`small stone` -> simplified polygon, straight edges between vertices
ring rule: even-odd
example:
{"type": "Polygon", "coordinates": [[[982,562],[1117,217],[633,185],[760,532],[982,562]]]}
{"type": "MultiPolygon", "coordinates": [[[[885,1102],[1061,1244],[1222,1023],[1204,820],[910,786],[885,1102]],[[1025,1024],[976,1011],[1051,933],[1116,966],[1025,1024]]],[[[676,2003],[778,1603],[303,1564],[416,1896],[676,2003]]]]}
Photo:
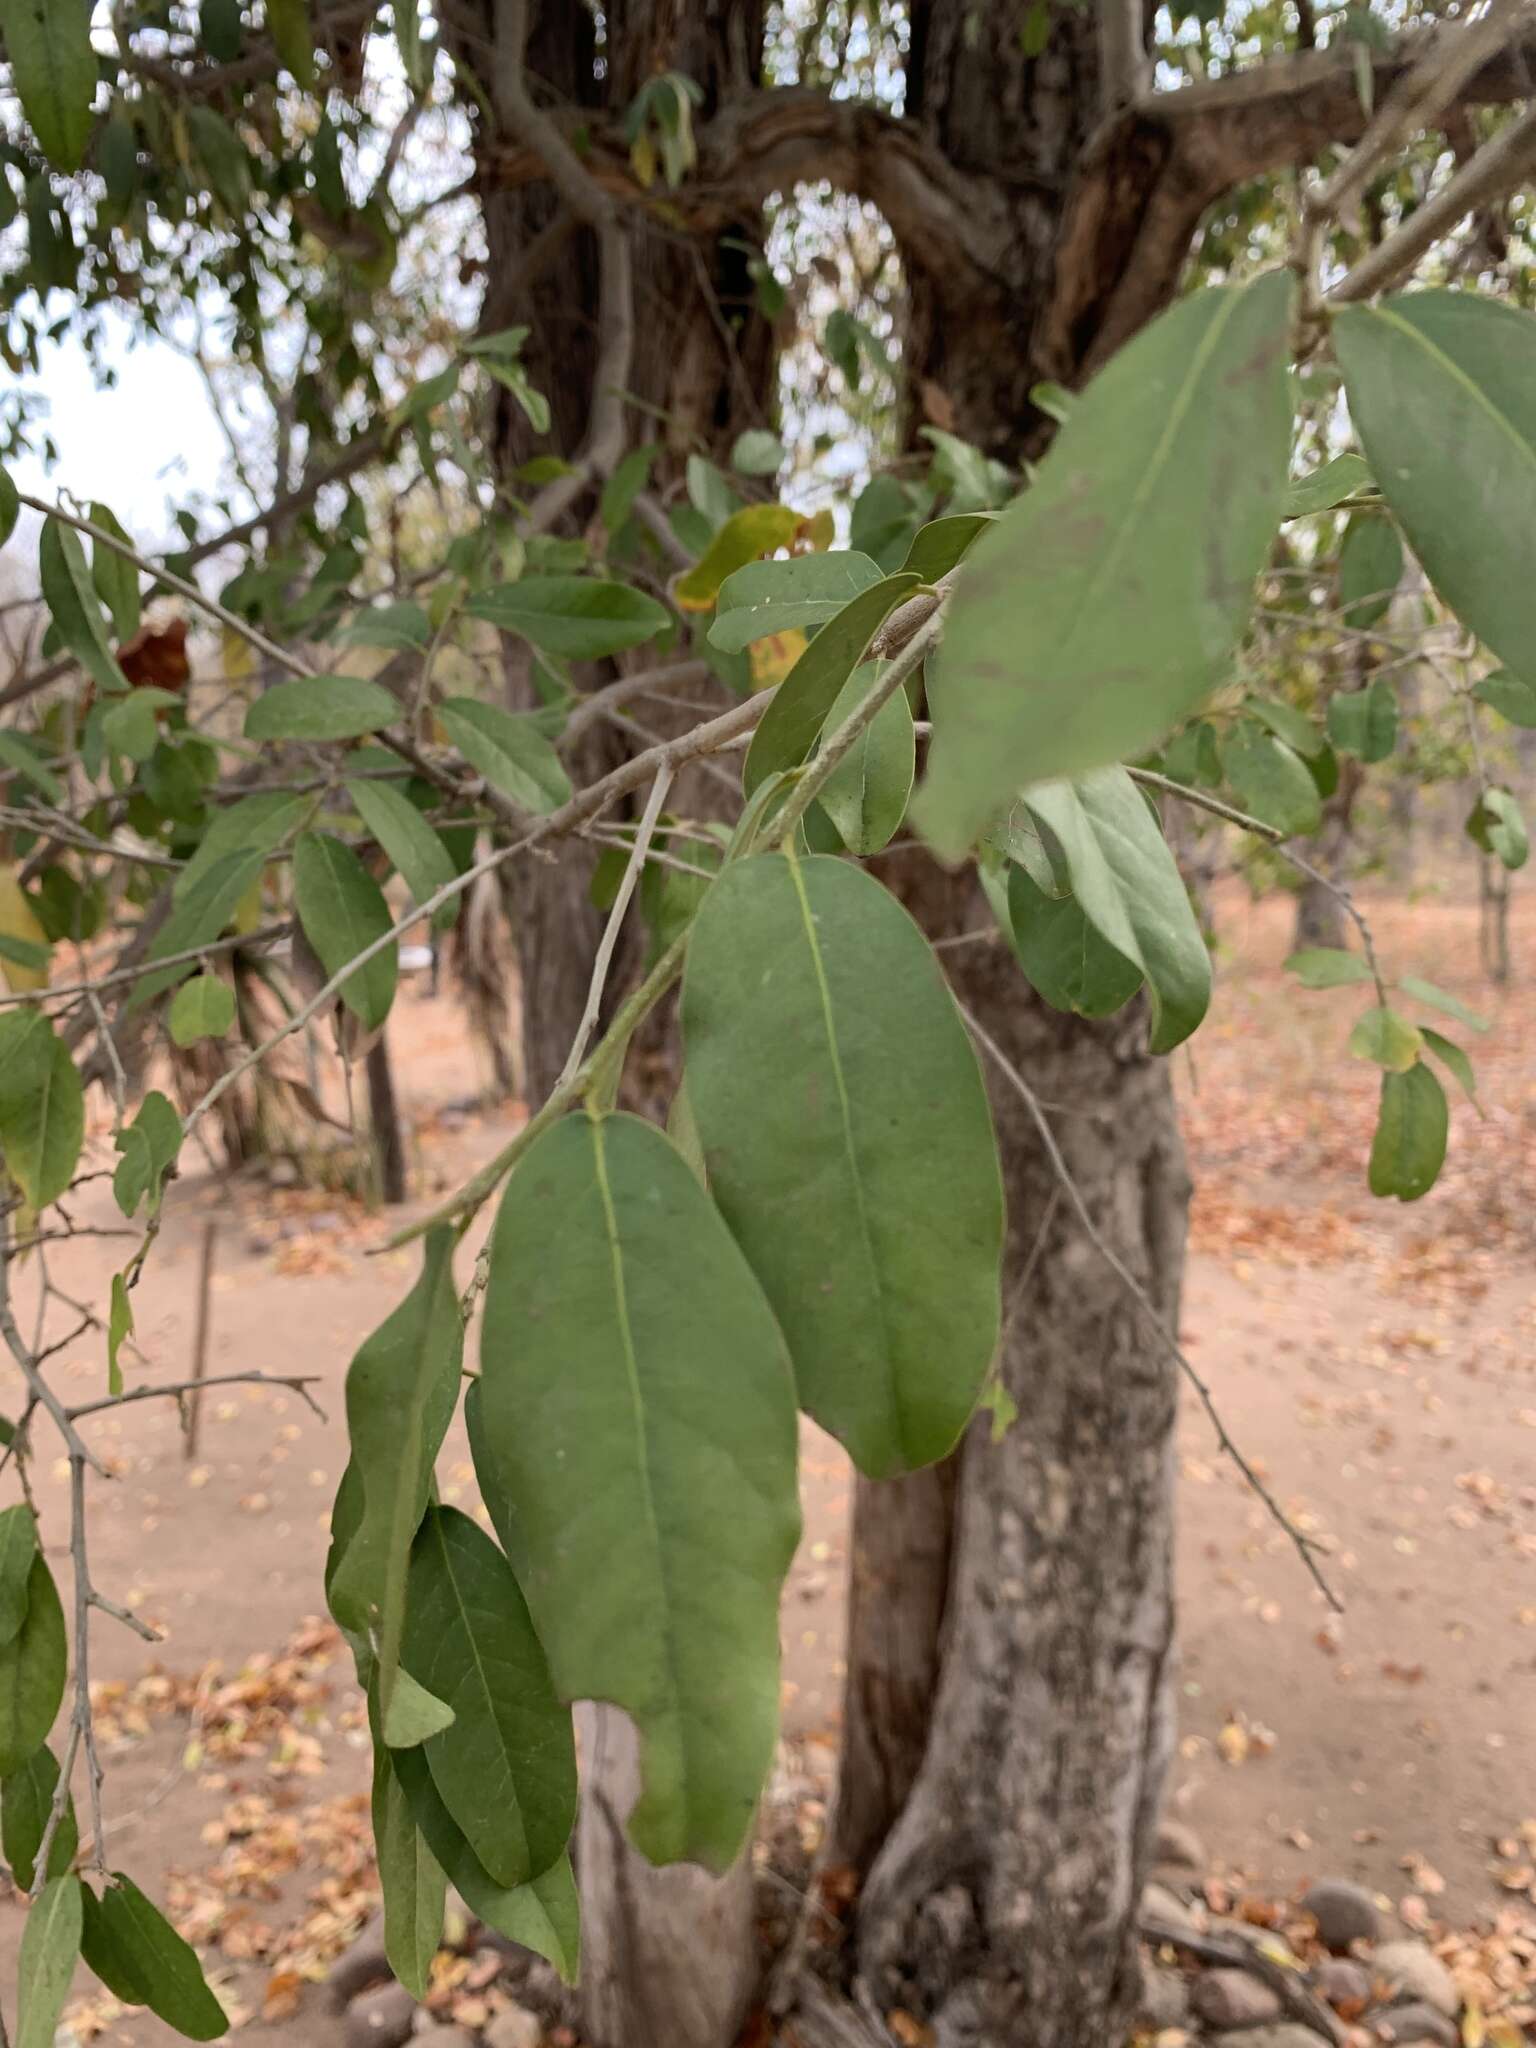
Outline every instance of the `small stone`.
{"type": "Polygon", "coordinates": [[[1267,1984],[1245,1971],[1237,1968],[1218,1968],[1206,1972],[1195,1980],[1191,1993],[1191,2005],[1194,2013],[1213,2030],[1246,2029],[1278,2018],[1282,2010],[1280,1996],[1267,1984]]]}
{"type": "Polygon", "coordinates": [[[1144,1961],[1141,1976],[1141,1986],[1137,2010],[1138,2023],[1148,2030],[1155,2032],[1184,2026],[1189,2010],[1189,1982],[1180,1971],[1160,1968],[1144,1961]]]}
{"type": "Polygon", "coordinates": [[[1436,2048],[1459,2048],[1460,2034],[1455,2022],[1443,2012],[1421,2001],[1388,2008],[1372,2015],[1370,2023],[1374,2032],[1384,2041],[1400,2044],[1400,2048],[1417,2048],[1417,2044],[1436,2044],[1436,2048]]]}
{"type": "Polygon", "coordinates": [[[384,1947],[384,1927],[382,1917],[376,1916],[368,1922],[352,1945],[338,1957],[328,1973],[326,1983],[339,2002],[345,2003],[367,1988],[390,1977],[391,1973],[384,1947]]]}
{"type": "Polygon", "coordinates": [[[1165,1817],[1158,1823],[1153,1859],[1156,1865],[1202,1871],[1208,1866],[1204,1844],[1192,1828],[1176,1820],[1165,1817]]]}
{"type": "Polygon", "coordinates": [[[401,2048],[411,2037],[417,2004],[408,1991],[401,1985],[392,1982],[353,1998],[346,2011],[346,2048],[401,2048]]]}
{"type": "Polygon", "coordinates": [[[483,2029],[484,2048],[541,2048],[544,2038],[542,2023],[535,2014],[518,2004],[511,2003],[497,2011],[483,2029]]]}
{"type": "Polygon", "coordinates": [[[424,2044],[424,2048],[477,2048],[477,2037],[466,2029],[455,2024],[430,2022],[428,2026],[414,2036],[414,2042],[424,2044]]]}
{"type": "Polygon", "coordinates": [[[1231,2048],[1320,2048],[1322,2037],[1303,2024],[1291,2020],[1268,2025],[1261,2025],[1244,2031],[1231,2048]]]}
{"type": "Polygon", "coordinates": [[[1311,1885],[1300,1901],[1302,1909],[1311,1914],[1317,1925],[1319,1939],[1331,1952],[1343,1954],[1356,1941],[1375,1942],[1381,1931],[1380,1914],[1373,1898],[1362,1886],[1341,1878],[1323,1878],[1311,1885]]]}
{"type": "Polygon", "coordinates": [[[1140,1909],[1142,1918],[1188,1932],[1195,1931],[1197,1923],[1189,1906],[1167,1887],[1154,1881],[1146,1885],[1141,1896],[1140,1909]]]}
{"type": "Polygon", "coordinates": [[[1360,1962],[1345,1957],[1327,1957],[1314,1972],[1314,1987],[1321,1998],[1336,2009],[1359,2012],[1369,2003],[1372,1991],[1372,1980],[1369,1970],[1360,1962]]]}
{"type": "Polygon", "coordinates": [[[1393,1999],[1400,2002],[1418,2001],[1449,2017],[1457,2015],[1461,2002],[1454,1979],[1446,1966],[1424,1942],[1401,1940],[1382,1944],[1372,1959],[1375,1976],[1386,1984],[1393,1999]]]}

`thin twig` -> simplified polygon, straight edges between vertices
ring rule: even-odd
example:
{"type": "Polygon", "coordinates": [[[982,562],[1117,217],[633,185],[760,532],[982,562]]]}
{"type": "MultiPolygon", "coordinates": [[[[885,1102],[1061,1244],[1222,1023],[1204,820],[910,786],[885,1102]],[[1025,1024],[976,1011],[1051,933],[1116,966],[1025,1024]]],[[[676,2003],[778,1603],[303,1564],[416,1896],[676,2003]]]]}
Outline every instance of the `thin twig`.
{"type": "Polygon", "coordinates": [[[68,1421],[75,1422],[106,1410],[114,1410],[134,1402],[165,1397],[182,1397],[197,1389],[239,1384],[253,1384],[285,1389],[302,1398],[323,1422],[326,1414],[307,1389],[319,1382],[319,1375],[284,1376],[257,1370],[247,1370],[170,1383],[130,1388],[121,1394],[78,1405],[66,1411],[68,1421]]]}

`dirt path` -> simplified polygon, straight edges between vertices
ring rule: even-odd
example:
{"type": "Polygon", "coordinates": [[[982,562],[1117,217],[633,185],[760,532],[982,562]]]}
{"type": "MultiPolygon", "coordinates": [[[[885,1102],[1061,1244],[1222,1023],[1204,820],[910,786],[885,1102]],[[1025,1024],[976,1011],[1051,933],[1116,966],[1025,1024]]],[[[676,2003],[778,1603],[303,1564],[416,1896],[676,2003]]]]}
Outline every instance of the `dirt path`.
{"type": "MultiPolygon", "coordinates": [[[[1529,1743],[1536,1703],[1536,1050],[1518,1045],[1536,923],[1516,924],[1516,988],[1493,1004],[1475,976],[1475,932],[1462,911],[1387,906],[1375,918],[1384,955],[1496,1013],[1496,1029],[1477,1048],[1486,1121],[1458,1108],[1447,1184],[1411,1210],[1372,1204],[1362,1184],[1375,1084],[1366,1069],[1344,1072],[1342,1046],[1359,997],[1297,994],[1280,974],[1284,920],[1225,902],[1219,1004],[1179,1077],[1199,1190],[1182,1330],[1189,1352],[1291,1515],[1330,1546],[1326,1566],[1348,1609],[1335,1619],[1192,1411],[1181,1429],[1182,1742],[1171,1800],[1241,1887],[1279,1890],[1321,1870],[1360,1876],[1418,1917],[1478,1918],[1513,1898],[1494,1880],[1495,1844],[1536,1811],[1529,1743]]],[[[350,1353],[408,1284],[409,1254],[370,1256],[387,1227],[334,1198],[225,1192],[194,1178],[174,1188],[161,1241],[136,1299],[141,1382],[178,1380],[188,1371],[202,1226],[219,1221],[211,1370],[313,1373],[324,1422],[293,1394],[239,1385],[209,1391],[198,1460],[187,1463],[172,1403],[135,1404],[90,1425],[119,1482],[96,1490],[90,1539],[100,1580],[166,1635],[154,1677],[142,1644],[103,1621],[92,1675],[105,1686],[110,1856],[164,1898],[209,1952],[222,1992],[253,2017],[249,2037],[326,2043],[333,2027],[301,1982],[367,1905],[366,1737],[348,1663],[315,1628],[329,1504],[345,1451],[338,1393],[350,1353]]],[[[785,1608],[785,1730],[823,1762],[834,1744],[849,1475],[836,1446],[806,1431],[806,1532],[785,1608]]],[[[511,1119],[443,1116],[470,1073],[448,1008],[410,996],[393,1027],[429,1192],[452,1183],[507,1136],[511,1119]]],[[[82,1300],[100,1300],[124,1245],[88,1239],[55,1252],[54,1278],[82,1300]]],[[[77,2012],[77,2031],[142,2045],[174,2039],[159,2023],[96,2003],[77,2012]]],[[[78,1401],[105,1384],[102,1345],[93,1338],[60,1361],[61,1390],[78,1401]]],[[[50,1562],[68,1580],[62,1470],[40,1475],[50,1562]]],[[[455,1431],[440,1467],[448,1499],[474,1493],[463,1438],[455,1431]]],[[[11,1982],[22,1908],[0,1900],[0,1983],[11,1982]]],[[[78,1214],[111,1220],[94,1187],[78,1214]]]]}

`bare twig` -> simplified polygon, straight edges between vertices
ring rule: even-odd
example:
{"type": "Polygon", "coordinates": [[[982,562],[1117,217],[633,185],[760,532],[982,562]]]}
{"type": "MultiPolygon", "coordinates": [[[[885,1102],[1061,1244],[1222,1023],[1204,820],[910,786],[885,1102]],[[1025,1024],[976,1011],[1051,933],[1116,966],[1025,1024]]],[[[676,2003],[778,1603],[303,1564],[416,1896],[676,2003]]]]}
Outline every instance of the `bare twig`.
{"type": "Polygon", "coordinates": [[[207,1351],[211,1324],[211,1295],[213,1262],[218,1228],[216,1217],[204,1222],[200,1251],[197,1308],[193,1347],[192,1387],[185,1399],[184,1459],[189,1462],[196,1458],[201,1416],[201,1388],[206,1376],[207,1351]]]}
{"type": "Polygon", "coordinates": [[[128,1389],[122,1394],[75,1406],[67,1411],[68,1420],[73,1423],[98,1413],[139,1401],[188,1395],[196,1389],[239,1384],[252,1384],[284,1389],[302,1398],[322,1422],[326,1414],[307,1389],[320,1382],[317,1375],[286,1376],[257,1370],[248,1370],[128,1389]]]}

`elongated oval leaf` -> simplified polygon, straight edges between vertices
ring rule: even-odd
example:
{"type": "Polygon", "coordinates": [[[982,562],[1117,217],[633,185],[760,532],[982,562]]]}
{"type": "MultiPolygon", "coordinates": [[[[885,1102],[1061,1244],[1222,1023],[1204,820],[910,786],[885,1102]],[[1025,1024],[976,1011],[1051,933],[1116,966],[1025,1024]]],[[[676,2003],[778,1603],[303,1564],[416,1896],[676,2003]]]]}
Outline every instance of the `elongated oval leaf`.
{"type": "MultiPolygon", "coordinates": [[[[295,894],[300,923],[330,979],[366,948],[391,930],[393,921],[382,893],[351,849],[330,835],[307,831],[297,842],[294,855],[295,894]]],[[[384,1024],[394,999],[398,969],[398,948],[393,942],[356,969],[341,985],[339,996],[368,1031],[384,1024]]]]}
{"type": "Polygon", "coordinates": [[[244,737],[257,741],[295,740],[320,742],[350,739],[385,729],[401,715],[401,705],[392,692],[380,683],[359,677],[335,675],[295,678],[274,685],[250,704],[244,722],[244,737]]]}
{"type": "Polygon", "coordinates": [[[41,1010],[24,1010],[0,1014],[0,1146],[4,1167],[35,1211],[65,1193],[73,1177],[84,1139],[84,1091],[69,1051],[41,1010]]]}
{"type": "Polygon", "coordinates": [[[1321,823],[1321,803],[1315,782],[1304,763],[1286,744],[1253,723],[1244,724],[1222,744],[1221,757],[1225,775],[1240,808],[1287,836],[1313,833],[1321,823]]]}
{"type": "MultiPolygon", "coordinates": [[[[111,616],[114,633],[119,642],[130,640],[138,632],[141,621],[141,603],[138,566],[124,555],[97,539],[92,545],[92,576],[95,590],[111,616]]],[[[131,546],[131,538],[108,506],[94,502],[90,508],[91,523],[124,544],[131,546]]]]}
{"type": "Polygon", "coordinates": [[[543,815],[556,809],[572,795],[571,783],[552,745],[532,714],[513,714],[474,699],[458,698],[445,701],[437,714],[454,745],[489,782],[528,811],[543,815]]]}
{"type": "Polygon", "coordinates": [[[1371,979],[1370,967],[1363,957],[1340,948],[1320,947],[1303,949],[1289,956],[1284,964],[1286,971],[1295,973],[1306,988],[1317,990],[1357,984],[1371,979]]]}
{"type": "MultiPolygon", "coordinates": [[[[915,741],[911,711],[905,691],[898,688],[867,726],[822,789],[819,801],[849,851],[866,856],[881,850],[894,837],[904,817],[915,774],[915,741]]],[[[859,667],[839,694],[827,716],[826,731],[833,732],[855,710],[879,678],[880,664],[870,663],[859,667]]]]}
{"type": "Polygon", "coordinates": [[[0,1512],[0,1648],[11,1642],[22,1628],[28,1606],[30,1575],[37,1548],[35,1520],[31,1508],[19,1502],[0,1512]]]}
{"type": "Polygon", "coordinates": [[[1385,676],[1376,676],[1364,689],[1340,692],[1330,699],[1327,711],[1328,734],[1334,746],[1371,764],[1388,758],[1395,747],[1397,734],[1397,701],[1390,682],[1385,676]]]}
{"type": "Polygon", "coordinates": [[[371,1814],[383,1906],[385,1955],[397,1979],[418,2001],[427,1995],[430,1967],[442,1940],[447,1877],[420,1833],[385,1747],[375,1751],[371,1805],[371,1814]]]}
{"type": "Polygon", "coordinates": [[[1499,670],[1481,679],[1474,685],[1472,694],[1511,723],[1526,729],[1536,728],[1536,686],[1507,670],[1499,670]]]}
{"type": "Polygon", "coordinates": [[[1482,792],[1467,821],[1466,832],[1482,850],[1495,856],[1506,869],[1513,871],[1523,866],[1528,856],[1529,844],[1523,813],[1511,792],[1499,786],[1491,786],[1482,792]]]}
{"type": "Polygon", "coordinates": [[[634,1118],[571,1116],[542,1134],[512,1175],[494,1229],[482,1344],[479,1457],[491,1467],[486,1491],[507,1503],[513,1559],[562,1698],[607,1700],[633,1716],[643,1741],[643,1785],[628,1831],[653,1863],[690,1859],[724,1871],[746,1839],[776,1735],[778,1699],[777,1597],[798,1535],[794,1390],[782,1338],[750,1269],[690,1170],[660,1132],[634,1118]]]}
{"type": "Polygon", "coordinates": [[[44,1744],[62,1702],[67,1666],[66,1634],[62,1609],[49,1566],[40,1553],[34,1556],[29,1572],[27,1612],[18,1633],[0,1651],[0,1779],[19,1771],[44,1744]]]}
{"type": "Polygon", "coordinates": [[[120,693],[128,688],[127,680],[112,654],[89,566],[78,535],[56,518],[46,519],[39,544],[39,564],[42,594],[66,648],[105,693],[120,693]]]}
{"type": "Polygon", "coordinates": [[[788,1338],[802,1405],[847,1446],[862,1472],[881,1477],[943,1457],[964,1429],[991,1363],[999,1329],[998,1271],[1003,1215],[995,1139],[976,1057],[930,948],[902,906],[869,875],[837,858],[757,855],[729,867],[711,889],[693,927],[682,1007],[688,1092],[717,1203],[762,1283],[788,1338]]]}
{"type": "MultiPolygon", "coordinates": [[[[0,1781],[0,1849],[19,1887],[29,1893],[35,1888],[36,1860],[45,1834],[58,1780],[58,1763],[46,1745],[34,1752],[18,1769],[0,1781]]],[[[50,1849],[45,1881],[68,1871],[78,1847],[79,1837],[73,1797],[69,1797],[50,1849]]]]}
{"type": "Polygon", "coordinates": [[[637,646],[666,630],[673,622],[671,614],[655,600],[623,583],[576,575],[529,576],[471,598],[465,607],[469,614],[522,637],[547,654],[580,660],[600,659],[637,646]]]}
{"type": "MultiPolygon", "coordinates": [[[[193,884],[178,897],[174,893],[172,910],[149,947],[147,957],[149,963],[212,943],[225,931],[259,879],[266,862],[266,852],[255,846],[221,852],[212,862],[201,868],[193,884]]],[[[135,981],[127,1007],[133,1011],[193,972],[196,963],[188,961],[156,969],[150,968],[135,981]]]]}
{"type": "Polygon", "coordinates": [[[1471,292],[1427,291],[1392,297],[1376,307],[1341,308],[1333,327],[1334,346],[1343,369],[1351,413],[1384,494],[1435,587],[1471,630],[1518,672],[1529,663],[1536,640],[1536,580],[1528,574],[1524,537],[1536,524],[1536,323],[1529,314],[1471,292]]]}
{"type": "Polygon", "coordinates": [[[198,2041],[214,2040],[228,2031],[229,2020],[205,1980],[195,1952],[130,1878],[117,1871],[99,1899],[86,1887],[81,1948],[85,1960],[114,1994],[128,2003],[147,2005],[156,2015],[185,2036],[198,2041]]]}
{"type": "Polygon", "coordinates": [[[425,1743],[426,1759],[439,1795],[485,1868],[497,1883],[508,1888],[527,1882],[558,1860],[576,1821],[576,1765],[570,1713],[556,1698],[548,1664],[511,1567],[496,1545],[469,1518],[450,1507],[430,1508],[413,1545],[402,1656],[410,1673],[454,1710],[453,1726],[425,1743]]]}
{"type": "Polygon", "coordinates": [[[1324,463],[1304,477],[1292,481],[1288,487],[1283,514],[1286,520],[1302,517],[1332,509],[1351,497],[1374,487],[1369,467],[1359,455],[1348,453],[1324,463]]]}
{"type": "Polygon", "coordinates": [[[968,512],[948,515],[919,528],[901,566],[929,583],[935,583],[957,565],[973,544],[995,521],[996,515],[989,512],[968,512]]]}
{"type": "Polygon", "coordinates": [[[801,523],[801,515],[789,507],[775,504],[751,505],[732,515],[714,536],[701,559],[672,586],[675,599],[685,611],[704,611],[714,607],[724,581],[747,564],[789,543],[801,523]]]}
{"type": "MultiPolygon", "coordinates": [[[[347,794],[366,826],[409,885],[417,904],[423,903],[454,878],[456,870],[448,848],[407,796],[383,781],[358,779],[346,782],[347,794]]],[[[437,911],[433,924],[444,930],[454,924],[459,906],[455,899],[437,911]]]]}
{"type": "Polygon", "coordinates": [[[1078,774],[1146,749],[1206,695],[1219,678],[1247,620],[1254,584],[1278,525],[1286,481],[1291,409],[1285,364],[1292,292],[1288,279],[1272,273],[1248,287],[1195,292],[1155,321],[1096,377],[1062,427],[1035,480],[966,556],[940,653],[927,667],[934,740],[926,789],[916,799],[919,818],[941,854],[959,856],[1025,781],[1078,774]]]}
{"type": "Polygon", "coordinates": [[[719,592],[716,619],[708,635],[711,644],[724,653],[739,653],[756,639],[798,628],[824,625],[861,593],[881,581],[881,570],[866,556],[855,551],[830,554],[812,554],[788,560],[749,564],[728,577],[719,592]]]}
{"type": "Polygon", "coordinates": [[[1114,1014],[1135,996],[1145,979],[1140,965],[1119,952],[1088,916],[1075,896],[1053,897],[1044,893],[1026,869],[1016,864],[1009,873],[1007,893],[1008,924],[1020,964],[1031,986],[1055,1009],[1096,1019],[1114,1014]]]}
{"type": "Polygon", "coordinates": [[[20,1946],[17,1983],[19,2011],[16,2048],[54,2048],[56,2030],[80,1950],[82,1923],[82,1888],[79,1878],[63,1874],[48,1883],[29,1911],[20,1946]]]}
{"type": "Polygon", "coordinates": [[[271,792],[244,797],[212,818],[188,864],[174,880],[172,894],[178,904],[205,890],[212,872],[232,853],[263,860],[278,849],[314,811],[314,798],[271,792]]]}
{"type": "Polygon", "coordinates": [[[1446,1095],[1433,1072],[1420,1060],[1403,1072],[1389,1071],[1383,1075],[1378,1121],[1369,1162],[1368,1181],[1371,1192],[1378,1197],[1393,1196],[1405,1202],[1419,1199],[1433,1186],[1445,1158],[1449,1117],[1446,1095]]]}
{"type": "Polygon", "coordinates": [[[1416,976],[1403,975],[1398,982],[1401,992],[1412,999],[1452,1017],[1478,1033],[1486,1032],[1490,1027],[1489,1021],[1452,994],[1435,984],[1416,976]]]}
{"type": "Polygon", "coordinates": [[[41,150],[55,168],[68,174],[78,171],[83,164],[94,121],[92,106],[98,83],[98,69],[91,42],[91,0],[0,0],[0,24],[4,30],[13,86],[41,150]]]}
{"type": "Polygon", "coordinates": [[[1396,527],[1383,512],[1356,512],[1348,522],[1340,552],[1338,571],[1339,597],[1344,625],[1356,631],[1370,628],[1385,615],[1403,571],[1403,551],[1396,527]]]}
{"type": "Polygon", "coordinates": [[[1475,1073],[1471,1060],[1462,1048],[1433,1029],[1422,1027],[1421,1033],[1424,1045],[1451,1073],[1480,1114],[1482,1110],[1477,1098],[1475,1073]]]}

